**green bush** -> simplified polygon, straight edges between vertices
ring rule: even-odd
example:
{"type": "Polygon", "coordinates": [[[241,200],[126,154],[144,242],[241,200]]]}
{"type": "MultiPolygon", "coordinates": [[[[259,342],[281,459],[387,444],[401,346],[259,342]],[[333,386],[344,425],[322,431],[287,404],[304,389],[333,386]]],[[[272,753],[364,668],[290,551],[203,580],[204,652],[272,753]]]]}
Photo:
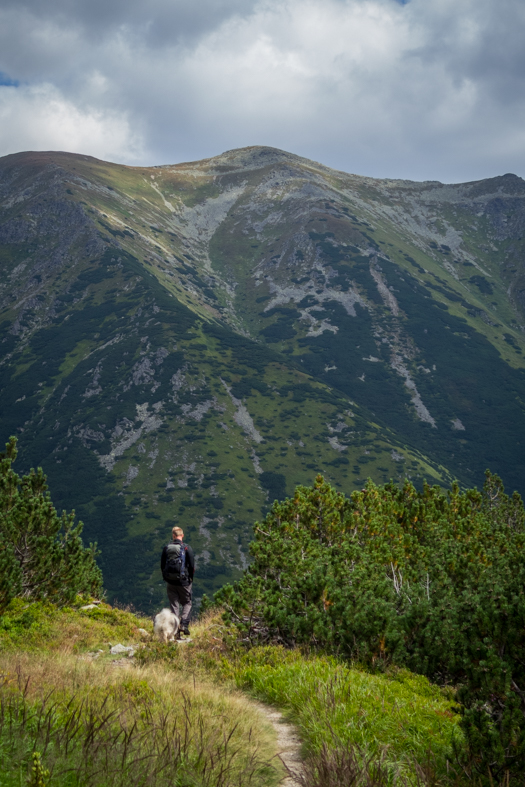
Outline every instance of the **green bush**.
{"type": "Polygon", "coordinates": [[[4,611],[13,597],[20,596],[34,600],[46,599],[60,605],[70,603],[78,593],[99,594],[102,588],[102,577],[95,560],[97,552],[95,546],[84,548],[81,537],[82,523],[74,524],[74,513],[58,515],[50,499],[45,478],[40,468],[21,478],[11,469],[17,455],[16,438],[12,437],[0,457],[0,612],[4,611]]]}
{"type": "Polygon", "coordinates": [[[488,472],[484,489],[461,492],[456,484],[449,493],[427,485],[419,493],[409,481],[401,489],[390,483],[381,488],[369,481],[364,489],[346,498],[318,476],[312,488],[298,487],[293,498],[275,504],[263,524],[257,523],[252,548],[253,562],[238,584],[225,587],[216,597],[249,643],[279,642],[288,645],[305,644],[343,655],[378,669],[397,663],[438,682],[455,684],[462,707],[462,725],[470,750],[470,766],[484,779],[501,780],[505,773],[522,784],[525,766],[525,514],[520,496],[507,497],[499,479],[488,472]]]}

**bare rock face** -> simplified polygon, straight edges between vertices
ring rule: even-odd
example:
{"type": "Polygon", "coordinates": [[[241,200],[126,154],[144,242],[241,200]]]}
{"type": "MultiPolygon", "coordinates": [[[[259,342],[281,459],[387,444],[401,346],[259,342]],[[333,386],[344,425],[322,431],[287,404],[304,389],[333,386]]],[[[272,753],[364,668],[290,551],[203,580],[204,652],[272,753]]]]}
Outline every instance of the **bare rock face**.
{"type": "Polygon", "coordinates": [[[275,500],[291,494],[298,483],[310,484],[319,471],[348,494],[367,480],[448,483],[454,476],[467,486],[480,485],[487,465],[512,489],[522,487],[525,471],[520,435],[524,433],[524,181],[514,175],[455,185],[376,179],[341,173],[278,149],[251,146],[199,162],[151,168],[130,168],[66,153],[22,153],[0,159],[0,424],[5,438],[18,434],[22,468],[43,465],[57,508],[74,509],[84,522],[86,540],[98,541],[109,597],[151,611],[165,603],[158,566],[160,550],[178,523],[200,559],[196,594],[210,594],[248,565],[251,528],[275,500]]]}

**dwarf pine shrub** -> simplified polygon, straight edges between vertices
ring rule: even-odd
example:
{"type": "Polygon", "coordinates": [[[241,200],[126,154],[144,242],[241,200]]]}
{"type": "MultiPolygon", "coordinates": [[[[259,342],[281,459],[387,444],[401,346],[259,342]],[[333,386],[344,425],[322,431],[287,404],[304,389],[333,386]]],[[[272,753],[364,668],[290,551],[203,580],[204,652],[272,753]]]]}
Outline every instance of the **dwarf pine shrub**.
{"type": "Polygon", "coordinates": [[[81,522],[75,523],[74,513],[59,516],[50,499],[45,476],[40,468],[21,478],[11,467],[17,456],[16,439],[12,436],[6,446],[6,450],[0,454],[0,612],[4,611],[13,597],[20,596],[33,600],[46,599],[60,605],[72,601],[78,593],[99,594],[102,587],[102,575],[96,563],[96,546],[84,547],[81,537],[83,526],[81,522]]]}
{"type": "Polygon", "coordinates": [[[390,664],[402,665],[441,684],[454,683],[462,709],[462,726],[469,749],[471,770],[483,780],[523,779],[525,766],[525,513],[520,495],[506,496],[500,478],[487,473],[484,489],[461,491],[456,483],[448,493],[433,485],[418,491],[407,481],[401,489],[391,483],[380,488],[370,481],[347,499],[318,476],[313,488],[297,487],[293,498],[275,504],[263,523],[256,523],[252,552],[253,562],[240,581],[215,595],[248,644],[278,642],[290,646],[301,644],[326,650],[380,669],[390,664]]]}

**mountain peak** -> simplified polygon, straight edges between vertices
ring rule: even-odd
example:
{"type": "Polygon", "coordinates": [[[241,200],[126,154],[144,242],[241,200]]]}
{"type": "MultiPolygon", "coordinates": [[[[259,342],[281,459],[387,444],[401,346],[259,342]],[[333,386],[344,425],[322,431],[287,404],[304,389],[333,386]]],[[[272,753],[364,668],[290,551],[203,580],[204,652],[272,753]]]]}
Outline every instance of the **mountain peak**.
{"type": "Polygon", "coordinates": [[[213,168],[220,168],[223,172],[225,167],[234,170],[244,169],[249,170],[261,169],[269,166],[286,163],[289,164],[306,164],[311,166],[315,163],[307,159],[277,148],[266,146],[251,146],[242,148],[229,150],[209,159],[202,163],[213,168]]]}

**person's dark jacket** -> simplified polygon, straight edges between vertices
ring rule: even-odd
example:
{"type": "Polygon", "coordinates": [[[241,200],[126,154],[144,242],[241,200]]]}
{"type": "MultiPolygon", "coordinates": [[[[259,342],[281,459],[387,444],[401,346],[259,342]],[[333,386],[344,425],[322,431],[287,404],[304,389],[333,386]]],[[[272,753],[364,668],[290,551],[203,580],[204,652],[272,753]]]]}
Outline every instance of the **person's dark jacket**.
{"type": "MultiPolygon", "coordinates": [[[[188,581],[184,583],[166,583],[169,584],[187,586],[193,582],[193,579],[195,567],[194,554],[192,549],[189,545],[185,544],[179,539],[175,539],[170,543],[177,543],[182,544],[185,550],[185,563],[188,576],[188,581]]],[[[165,545],[161,557],[161,570],[164,571],[167,559],[167,549],[168,545],[165,545]]]]}

